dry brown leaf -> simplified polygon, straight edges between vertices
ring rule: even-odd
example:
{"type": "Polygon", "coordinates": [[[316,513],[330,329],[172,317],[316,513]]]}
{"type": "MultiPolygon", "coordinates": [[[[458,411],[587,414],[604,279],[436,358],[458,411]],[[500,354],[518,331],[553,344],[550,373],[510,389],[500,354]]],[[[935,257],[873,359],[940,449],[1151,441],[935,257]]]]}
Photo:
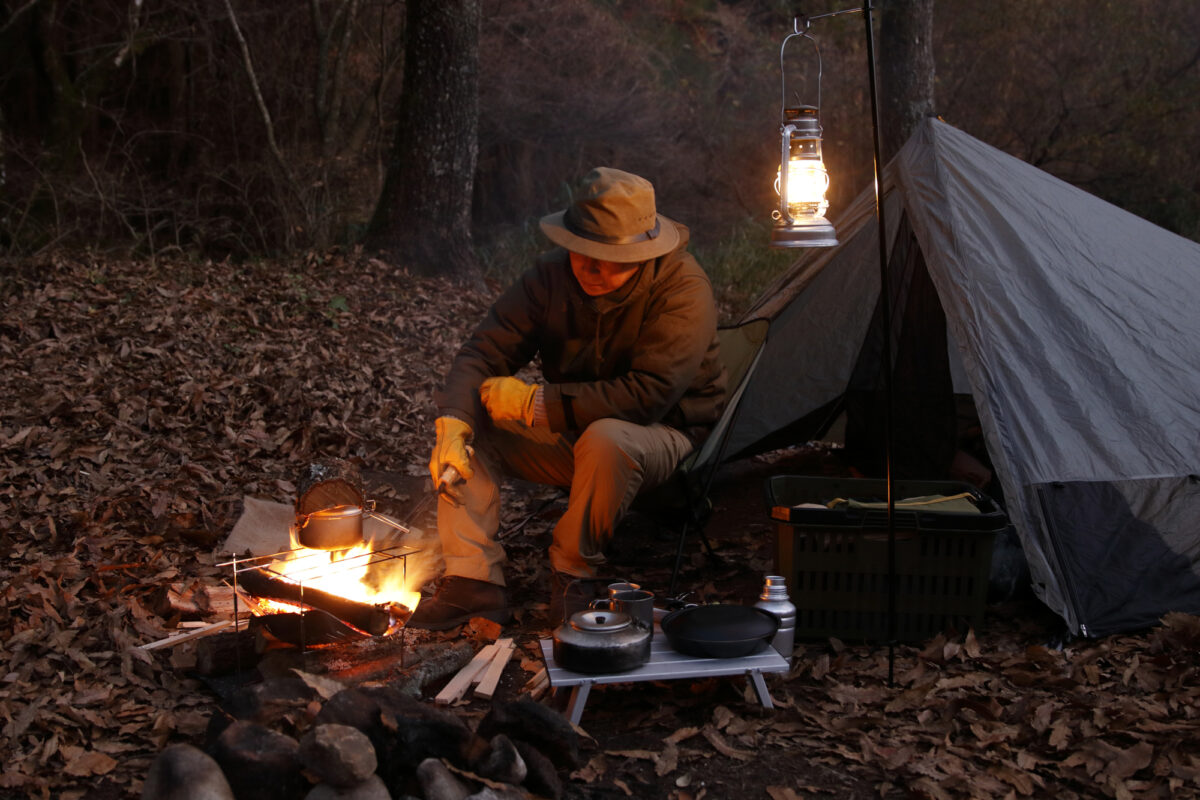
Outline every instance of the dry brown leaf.
{"type": "Polygon", "coordinates": [[[654,761],[658,760],[659,754],[648,750],[606,750],[604,755],[626,758],[654,761]]]}
{"type": "Polygon", "coordinates": [[[701,732],[701,729],[697,727],[684,727],[677,730],[663,740],[666,744],[677,744],[701,732]]]}
{"type": "Polygon", "coordinates": [[[934,662],[940,662],[944,655],[944,651],[947,641],[944,634],[939,633],[928,642],[920,654],[920,658],[934,662]]]}
{"type": "Polygon", "coordinates": [[[939,691],[943,691],[964,688],[968,688],[975,689],[987,683],[992,678],[988,674],[980,672],[970,672],[965,674],[950,676],[942,678],[936,681],[936,686],[939,691]]]}
{"type": "Polygon", "coordinates": [[[931,681],[926,683],[914,686],[904,691],[888,702],[884,709],[886,713],[893,714],[919,707],[923,705],[931,691],[938,682],[931,681]]]}
{"type": "Polygon", "coordinates": [[[800,795],[790,788],[777,786],[769,786],[765,789],[772,800],[802,800],[802,795],[800,795]]]}
{"type": "Polygon", "coordinates": [[[1050,726],[1057,708],[1057,704],[1052,701],[1047,701],[1037,706],[1031,721],[1031,727],[1036,731],[1040,733],[1045,731],[1050,726]]]}
{"type": "Polygon", "coordinates": [[[701,730],[704,736],[717,751],[723,755],[743,761],[749,761],[754,759],[756,755],[752,752],[736,749],[728,744],[717,730],[710,726],[706,726],[701,730]]]}
{"type": "Polygon", "coordinates": [[[998,744],[1018,739],[1022,734],[1021,728],[1000,723],[979,722],[970,724],[969,728],[976,738],[980,747],[991,747],[998,744]]]}
{"type": "Polygon", "coordinates": [[[1140,770],[1150,765],[1154,754],[1154,747],[1147,742],[1140,742],[1128,748],[1120,749],[1098,742],[1096,746],[1103,750],[1108,758],[1108,763],[1104,770],[1105,774],[1119,780],[1125,780],[1140,770]]]}
{"type": "Polygon", "coordinates": [[[939,800],[952,800],[952,795],[948,794],[942,787],[940,783],[925,777],[921,777],[914,781],[911,785],[912,790],[923,792],[925,796],[939,800]]]}
{"type": "Polygon", "coordinates": [[[830,659],[828,655],[823,653],[816,658],[812,663],[811,672],[813,679],[819,681],[829,673],[830,669],[830,659]]]}
{"type": "Polygon", "coordinates": [[[1029,796],[1033,794],[1036,786],[1032,775],[1026,771],[1015,769],[1002,765],[994,765],[987,768],[990,773],[1011,786],[1020,794],[1024,796],[1029,796]]]}
{"type": "Polygon", "coordinates": [[[1069,745],[1072,733],[1068,724],[1062,721],[1058,721],[1053,724],[1048,741],[1050,745],[1056,749],[1061,751],[1069,745]]]}
{"type": "Polygon", "coordinates": [[[1110,778],[1107,783],[1108,791],[1115,800],[1135,800],[1135,796],[1127,783],[1116,778],[1110,778]]]}
{"type": "Polygon", "coordinates": [[[974,628],[969,628],[964,640],[963,647],[964,651],[969,658],[976,659],[981,657],[981,650],[975,632],[974,628]]]}
{"type": "Polygon", "coordinates": [[[594,783],[602,777],[607,771],[607,761],[604,754],[598,754],[591,757],[586,765],[570,774],[571,780],[579,780],[589,783],[594,783]]]}
{"type": "Polygon", "coordinates": [[[104,753],[96,751],[87,751],[74,756],[69,759],[63,769],[66,774],[80,777],[106,775],[116,767],[118,762],[104,753]]]}
{"type": "Polygon", "coordinates": [[[920,682],[925,675],[927,670],[927,666],[926,662],[922,660],[918,660],[912,667],[898,676],[898,682],[902,685],[911,685],[920,682]]]}
{"type": "Polygon", "coordinates": [[[856,709],[866,705],[872,705],[890,696],[889,690],[883,686],[863,687],[853,686],[846,684],[836,684],[828,689],[828,696],[842,706],[848,706],[852,709],[856,709]]]}
{"type": "Polygon", "coordinates": [[[735,716],[733,712],[722,704],[713,709],[712,718],[714,727],[719,730],[723,730],[735,716]]]}
{"type": "Polygon", "coordinates": [[[667,775],[675,771],[678,765],[679,752],[677,747],[673,744],[668,744],[660,755],[655,759],[655,774],[660,777],[667,775]]]}

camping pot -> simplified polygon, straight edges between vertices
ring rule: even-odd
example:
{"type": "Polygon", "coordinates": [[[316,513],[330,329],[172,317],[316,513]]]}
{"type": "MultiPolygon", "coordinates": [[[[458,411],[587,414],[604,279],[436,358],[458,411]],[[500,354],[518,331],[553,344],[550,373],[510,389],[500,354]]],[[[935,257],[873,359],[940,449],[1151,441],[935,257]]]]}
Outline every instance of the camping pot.
{"type": "Polygon", "coordinates": [[[298,541],[303,547],[325,550],[341,550],[364,544],[363,519],[369,517],[375,519],[405,534],[411,533],[408,528],[374,512],[374,500],[367,501],[367,507],[350,504],[338,505],[308,514],[297,516],[298,541]]]}
{"type": "Polygon", "coordinates": [[[652,634],[651,629],[636,625],[627,613],[603,610],[588,610],[575,613],[554,632],[553,657],[557,666],[576,672],[594,674],[622,672],[638,668],[649,660],[652,634]]]}
{"type": "Polygon", "coordinates": [[[362,525],[364,512],[361,506],[347,504],[330,507],[298,518],[298,540],[303,547],[325,550],[337,550],[350,548],[363,543],[362,525]]]}

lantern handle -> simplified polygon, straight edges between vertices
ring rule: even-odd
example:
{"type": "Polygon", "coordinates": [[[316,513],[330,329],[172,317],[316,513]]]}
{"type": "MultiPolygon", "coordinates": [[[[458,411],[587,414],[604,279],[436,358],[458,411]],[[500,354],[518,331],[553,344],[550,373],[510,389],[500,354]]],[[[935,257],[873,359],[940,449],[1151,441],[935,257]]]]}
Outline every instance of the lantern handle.
{"type": "Polygon", "coordinates": [[[818,112],[818,121],[820,117],[821,97],[821,83],[823,70],[820,52],[816,40],[808,31],[810,20],[807,16],[800,15],[793,18],[793,33],[786,36],[781,45],[780,52],[781,84],[781,120],[784,116],[784,110],[787,106],[786,77],[786,70],[784,64],[785,49],[789,41],[797,36],[808,39],[812,43],[817,56],[818,66],[817,97],[816,107],[818,112]],[[802,19],[804,30],[800,29],[802,19]]]}

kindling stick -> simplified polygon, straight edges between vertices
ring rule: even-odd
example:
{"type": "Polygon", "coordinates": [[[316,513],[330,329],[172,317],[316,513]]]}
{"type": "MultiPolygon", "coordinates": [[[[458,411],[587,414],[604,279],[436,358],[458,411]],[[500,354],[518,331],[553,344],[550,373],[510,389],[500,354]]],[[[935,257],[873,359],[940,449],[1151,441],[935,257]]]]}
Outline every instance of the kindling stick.
{"type": "Polygon", "coordinates": [[[482,648],[472,659],[469,663],[462,668],[438,694],[435,698],[435,702],[439,704],[448,704],[460,699],[470,686],[475,682],[495,656],[498,648],[497,643],[493,642],[482,648]]]}
{"type": "Polygon", "coordinates": [[[487,668],[484,676],[475,690],[477,695],[490,699],[494,693],[504,668],[510,659],[514,649],[514,642],[510,637],[496,641],[497,651],[487,668]]]}
{"type": "Polygon", "coordinates": [[[194,628],[185,632],[175,634],[163,639],[140,645],[138,649],[150,650],[173,646],[183,642],[210,635],[215,633],[234,624],[234,620],[224,620],[198,628],[194,628]]]}

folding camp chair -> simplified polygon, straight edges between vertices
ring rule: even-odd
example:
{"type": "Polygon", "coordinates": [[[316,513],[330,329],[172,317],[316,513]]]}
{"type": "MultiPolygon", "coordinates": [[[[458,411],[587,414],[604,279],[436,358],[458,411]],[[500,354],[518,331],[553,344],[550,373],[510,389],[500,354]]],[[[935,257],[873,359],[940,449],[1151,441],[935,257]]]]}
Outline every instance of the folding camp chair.
{"type": "Polygon", "coordinates": [[[721,359],[727,371],[727,401],[725,409],[705,442],[682,462],[668,481],[661,486],[646,492],[634,505],[660,521],[664,507],[673,512],[672,521],[682,518],[668,594],[674,595],[681,567],[687,536],[690,531],[698,529],[705,549],[711,557],[716,555],[703,531],[711,511],[710,489],[724,455],[727,442],[737,416],[741,398],[760,357],[767,338],[769,319],[758,318],[733,326],[722,326],[718,331],[721,359]]]}

